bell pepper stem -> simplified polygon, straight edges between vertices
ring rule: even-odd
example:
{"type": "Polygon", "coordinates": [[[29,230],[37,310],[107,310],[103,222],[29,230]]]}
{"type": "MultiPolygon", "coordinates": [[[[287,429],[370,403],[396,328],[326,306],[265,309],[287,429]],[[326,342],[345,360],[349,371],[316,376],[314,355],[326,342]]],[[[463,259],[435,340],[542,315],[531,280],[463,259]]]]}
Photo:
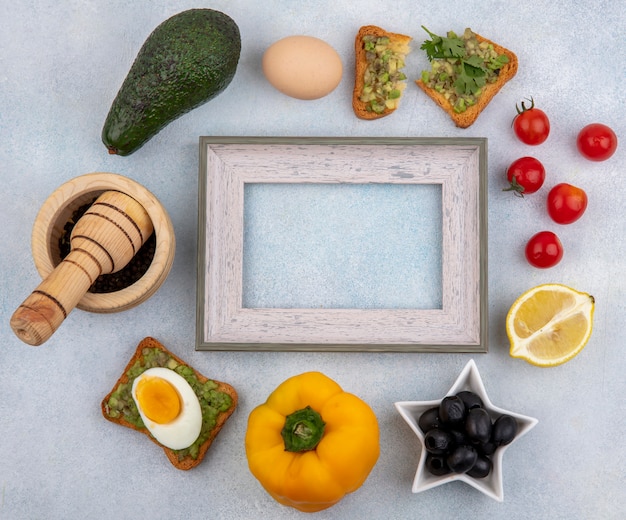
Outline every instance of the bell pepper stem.
{"type": "Polygon", "coordinates": [[[281,432],[286,451],[293,452],[303,452],[315,449],[323,436],[325,424],[320,414],[314,410],[309,406],[289,414],[286,418],[285,424],[281,432]]]}

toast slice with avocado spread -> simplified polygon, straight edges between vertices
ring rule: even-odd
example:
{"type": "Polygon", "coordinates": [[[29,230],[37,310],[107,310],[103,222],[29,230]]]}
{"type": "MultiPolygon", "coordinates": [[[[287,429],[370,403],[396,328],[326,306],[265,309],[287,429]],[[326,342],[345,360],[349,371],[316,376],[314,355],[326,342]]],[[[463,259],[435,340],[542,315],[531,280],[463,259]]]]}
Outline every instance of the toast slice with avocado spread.
{"type": "Polygon", "coordinates": [[[416,83],[430,98],[449,114],[457,127],[466,128],[473,124],[478,117],[504,85],[514,77],[518,69],[518,59],[513,52],[467,28],[461,37],[450,31],[445,37],[437,36],[424,27],[431,39],[424,42],[420,49],[425,50],[431,63],[431,71],[422,71],[422,76],[416,83]]]}
{"type": "Polygon", "coordinates": [[[146,337],[141,341],[120,377],[109,394],[102,400],[101,407],[103,417],[112,422],[146,434],[152,441],[163,449],[168,459],[177,469],[188,470],[198,465],[202,460],[215,438],[237,406],[238,396],[234,388],[226,383],[208,379],[173,354],[154,338],[146,337]],[[202,415],[202,425],[199,436],[192,445],[184,449],[174,450],[162,445],[153,437],[144,424],[140,416],[131,392],[134,379],[148,369],[156,367],[164,367],[172,370],[183,377],[189,384],[198,398],[202,415]]]}
{"type": "Polygon", "coordinates": [[[403,92],[406,86],[406,77],[402,70],[405,65],[404,61],[406,56],[410,51],[409,45],[411,37],[401,34],[388,32],[381,28],[373,25],[360,27],[355,39],[355,80],[352,103],[354,111],[357,117],[368,120],[380,118],[388,115],[397,109],[403,92]]]}

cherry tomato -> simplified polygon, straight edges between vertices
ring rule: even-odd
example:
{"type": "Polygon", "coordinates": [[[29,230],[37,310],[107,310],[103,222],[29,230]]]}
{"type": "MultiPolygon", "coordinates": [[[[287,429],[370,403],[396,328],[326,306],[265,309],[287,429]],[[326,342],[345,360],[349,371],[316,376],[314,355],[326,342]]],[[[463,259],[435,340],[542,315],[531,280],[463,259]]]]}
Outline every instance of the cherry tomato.
{"type": "Polygon", "coordinates": [[[554,186],[547,195],[547,210],[551,218],[558,224],[569,224],[574,222],[579,219],[586,210],[588,199],[584,190],[575,186],[565,183],[561,183],[554,186]]]}
{"type": "Polygon", "coordinates": [[[597,123],[593,123],[584,127],[579,133],[577,137],[577,147],[580,153],[586,158],[593,161],[603,161],[608,159],[613,155],[617,148],[617,137],[613,130],[604,124],[597,123]]]}
{"type": "Polygon", "coordinates": [[[521,196],[534,193],[543,185],[545,178],[545,169],[541,162],[535,158],[527,156],[515,160],[509,167],[507,171],[507,176],[510,186],[503,191],[513,191],[516,195],[521,196]]]}
{"type": "Polygon", "coordinates": [[[554,266],[559,263],[563,255],[563,248],[559,239],[555,233],[548,231],[542,231],[530,237],[525,249],[525,255],[528,262],[533,266],[539,268],[549,268],[554,266]]]}
{"type": "Polygon", "coordinates": [[[548,137],[550,130],[550,123],[548,117],[542,110],[534,107],[534,99],[530,98],[531,105],[528,109],[523,101],[521,104],[522,109],[516,106],[518,115],[513,119],[513,129],[518,138],[524,143],[530,145],[538,145],[544,142],[548,137]]]}

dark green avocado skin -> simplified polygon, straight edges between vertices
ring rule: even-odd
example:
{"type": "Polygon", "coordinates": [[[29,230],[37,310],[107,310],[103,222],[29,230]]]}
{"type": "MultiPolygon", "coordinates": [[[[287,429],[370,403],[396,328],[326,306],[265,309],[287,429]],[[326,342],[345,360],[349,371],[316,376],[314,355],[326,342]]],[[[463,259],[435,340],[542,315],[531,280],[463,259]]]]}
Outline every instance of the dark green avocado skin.
{"type": "Polygon", "coordinates": [[[125,156],[133,153],[172,121],[216,96],[229,85],[235,74],[241,52],[241,40],[238,26],[227,14],[209,9],[191,9],[175,15],[161,23],[149,36],[141,48],[110,109],[102,130],[102,140],[110,153],[125,156]]]}

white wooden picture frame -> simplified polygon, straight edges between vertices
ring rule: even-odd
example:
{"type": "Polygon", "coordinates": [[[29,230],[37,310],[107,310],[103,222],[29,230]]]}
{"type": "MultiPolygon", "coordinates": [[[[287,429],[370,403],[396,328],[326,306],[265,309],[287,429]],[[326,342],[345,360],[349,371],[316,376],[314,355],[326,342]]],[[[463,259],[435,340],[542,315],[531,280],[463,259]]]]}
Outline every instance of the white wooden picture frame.
{"type": "Polygon", "coordinates": [[[372,138],[200,137],[197,314],[197,350],[273,350],[414,352],[487,352],[487,141],[483,138],[372,138]],[[436,309],[243,308],[243,276],[244,187],[248,183],[267,183],[440,184],[442,201],[442,306],[436,309]]]}

